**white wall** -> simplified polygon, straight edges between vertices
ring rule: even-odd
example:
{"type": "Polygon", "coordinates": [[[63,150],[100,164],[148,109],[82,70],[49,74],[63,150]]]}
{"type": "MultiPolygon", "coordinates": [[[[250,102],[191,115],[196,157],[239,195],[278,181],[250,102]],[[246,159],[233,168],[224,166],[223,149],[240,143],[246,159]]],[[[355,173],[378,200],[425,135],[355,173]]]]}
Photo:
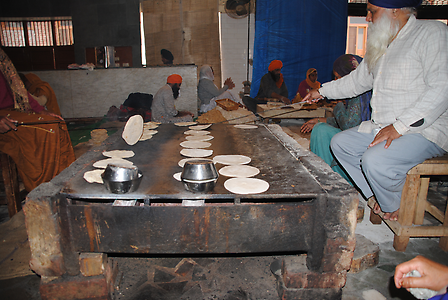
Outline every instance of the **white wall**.
{"type": "Polygon", "coordinates": [[[179,110],[187,110],[197,115],[197,66],[191,65],[185,66],[161,67],[133,68],[120,68],[96,69],[92,71],[82,70],[32,71],[39,77],[50,84],[55,92],[62,115],[65,118],[101,117],[107,114],[109,109],[113,104],[119,108],[127,98],[130,93],[140,92],[155,95],[160,88],[166,84],[167,77],[172,74],[180,74],[183,78],[183,82],[181,87],[180,96],[176,101],[176,108],[179,110]]]}
{"type": "MultiPolygon", "coordinates": [[[[247,68],[248,24],[249,17],[241,19],[235,19],[230,17],[225,13],[220,13],[221,47],[221,58],[222,80],[224,81],[226,78],[231,77],[235,84],[235,89],[230,90],[236,99],[240,99],[239,93],[243,91],[243,87],[242,82],[247,80],[247,68]]],[[[250,39],[249,53],[251,60],[253,57],[253,49],[255,29],[255,14],[250,14],[250,32],[249,41],[250,39]]],[[[252,81],[252,66],[249,67],[249,81],[252,81]]],[[[221,84],[222,87],[223,82],[221,84]]]]}

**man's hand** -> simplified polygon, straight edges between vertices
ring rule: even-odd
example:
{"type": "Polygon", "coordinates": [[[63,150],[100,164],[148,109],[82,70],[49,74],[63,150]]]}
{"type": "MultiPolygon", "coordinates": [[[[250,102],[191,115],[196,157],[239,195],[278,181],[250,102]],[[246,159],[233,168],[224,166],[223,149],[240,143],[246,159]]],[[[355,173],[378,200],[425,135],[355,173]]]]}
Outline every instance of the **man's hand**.
{"type": "Polygon", "coordinates": [[[319,92],[318,89],[312,89],[303,99],[303,101],[310,103],[319,101],[320,100],[324,98],[319,92]]]}
{"type": "Polygon", "coordinates": [[[232,77],[230,77],[226,79],[224,83],[224,85],[227,85],[228,87],[228,89],[232,89],[236,86],[235,85],[232,79],[230,78],[232,77]]]}
{"type": "Polygon", "coordinates": [[[379,131],[372,142],[369,146],[370,147],[374,146],[382,142],[382,141],[386,141],[386,145],[383,147],[387,149],[391,144],[393,140],[398,138],[402,136],[402,135],[398,133],[395,129],[392,124],[385,127],[379,131]]]}
{"type": "Polygon", "coordinates": [[[0,133],[5,133],[9,131],[10,130],[17,130],[17,128],[14,123],[17,123],[17,121],[4,116],[0,116],[0,133]]]}
{"type": "MultiPolygon", "coordinates": [[[[314,127],[320,120],[320,118],[314,118],[304,123],[301,127],[301,131],[302,133],[306,133],[311,132],[314,127]]],[[[326,122],[326,119],[325,120],[326,122]]]]}
{"type": "Polygon", "coordinates": [[[421,256],[418,256],[411,260],[398,265],[395,270],[394,278],[395,286],[398,288],[425,288],[436,291],[439,291],[448,285],[448,266],[442,265],[426,258],[421,256]],[[417,270],[421,275],[421,277],[405,277],[405,275],[413,270],[417,270]]]}

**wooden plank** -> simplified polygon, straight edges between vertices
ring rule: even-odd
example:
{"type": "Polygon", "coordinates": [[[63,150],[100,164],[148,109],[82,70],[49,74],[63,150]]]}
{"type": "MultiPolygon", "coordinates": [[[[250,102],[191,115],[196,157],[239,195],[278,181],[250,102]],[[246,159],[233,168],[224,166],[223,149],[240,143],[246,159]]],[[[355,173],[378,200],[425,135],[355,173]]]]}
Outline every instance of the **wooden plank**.
{"type": "Polygon", "coordinates": [[[428,192],[429,184],[429,177],[423,177],[425,178],[420,178],[420,186],[419,188],[417,200],[415,208],[414,224],[419,225],[423,224],[424,216],[426,209],[426,201],[428,192]]]}
{"type": "Polygon", "coordinates": [[[310,118],[325,117],[326,110],[323,108],[318,108],[314,110],[307,110],[284,109],[278,108],[280,109],[274,109],[266,104],[258,104],[257,107],[257,113],[264,118],[277,118],[281,119],[294,118],[310,118]],[[292,112],[287,111],[289,110],[292,112]]]}
{"type": "Polygon", "coordinates": [[[17,170],[16,164],[14,162],[11,157],[4,153],[1,153],[1,159],[2,173],[5,190],[6,197],[9,216],[11,218],[22,209],[21,203],[19,186],[17,170]]]}

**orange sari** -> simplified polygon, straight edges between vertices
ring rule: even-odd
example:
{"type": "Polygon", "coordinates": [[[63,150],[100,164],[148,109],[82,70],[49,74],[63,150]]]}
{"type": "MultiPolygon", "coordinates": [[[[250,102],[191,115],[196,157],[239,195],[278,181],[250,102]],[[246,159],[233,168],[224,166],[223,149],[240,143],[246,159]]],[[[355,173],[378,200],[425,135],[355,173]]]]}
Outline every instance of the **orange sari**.
{"type": "MultiPolygon", "coordinates": [[[[41,183],[49,181],[76,160],[71,142],[65,122],[61,120],[61,122],[52,124],[22,125],[17,127],[17,131],[10,130],[9,132],[0,135],[0,151],[6,153],[13,159],[17,166],[18,171],[27,191],[31,191],[41,183]]],[[[60,120],[51,116],[17,111],[12,109],[4,109],[0,111],[0,116],[6,116],[21,123],[27,122],[60,120]]]]}

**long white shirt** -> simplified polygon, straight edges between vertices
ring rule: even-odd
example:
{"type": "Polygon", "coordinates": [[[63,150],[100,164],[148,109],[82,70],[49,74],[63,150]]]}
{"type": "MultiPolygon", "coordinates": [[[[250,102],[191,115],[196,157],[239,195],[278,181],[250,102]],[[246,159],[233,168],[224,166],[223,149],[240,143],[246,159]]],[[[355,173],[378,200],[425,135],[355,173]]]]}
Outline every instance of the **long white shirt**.
{"type": "Polygon", "coordinates": [[[408,21],[379,60],[373,73],[369,73],[364,59],[356,70],[341,79],[324,84],[319,90],[322,96],[334,99],[353,97],[373,88],[371,103],[372,112],[371,120],[363,122],[359,127],[359,131],[368,133],[375,129],[382,128],[392,124],[399,134],[419,133],[448,152],[448,27],[443,23],[436,21],[423,21],[411,16],[408,21]]]}

